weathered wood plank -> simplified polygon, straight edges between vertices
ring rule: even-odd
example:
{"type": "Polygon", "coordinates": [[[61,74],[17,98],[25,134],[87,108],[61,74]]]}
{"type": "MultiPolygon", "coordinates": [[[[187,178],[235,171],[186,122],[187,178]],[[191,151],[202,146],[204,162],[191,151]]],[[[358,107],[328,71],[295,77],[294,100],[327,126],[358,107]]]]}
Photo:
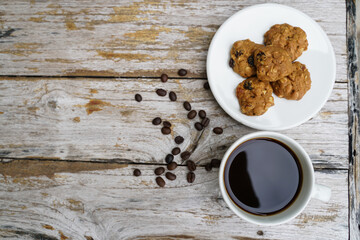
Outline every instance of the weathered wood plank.
{"type": "Polygon", "coordinates": [[[220,195],[218,184],[218,175],[216,171],[206,172],[203,167],[196,169],[197,176],[194,184],[187,183],[186,178],[187,168],[179,167],[174,171],[178,178],[174,182],[167,181],[165,189],[157,188],[153,171],[156,166],[146,165],[131,165],[127,166],[119,164],[79,163],[43,161],[32,163],[36,166],[28,172],[24,166],[30,166],[24,161],[16,161],[9,163],[2,163],[0,169],[0,237],[36,239],[42,237],[46,239],[66,238],[73,239],[149,239],[316,239],[346,239],[348,235],[348,225],[347,170],[325,171],[316,171],[317,182],[332,187],[332,197],[329,203],[324,203],[318,200],[311,200],[305,211],[289,223],[272,227],[263,227],[247,223],[239,218],[229,210],[220,195]],[[133,177],[132,172],[135,167],[142,170],[141,177],[133,177]]]}
{"type": "MultiPolygon", "coordinates": [[[[214,33],[225,20],[237,11],[245,7],[266,2],[249,0],[243,1],[214,1],[210,2],[203,0],[181,1],[134,1],[130,0],[122,1],[105,0],[97,1],[84,1],[80,4],[75,0],[60,1],[15,1],[7,0],[1,2],[0,29],[3,36],[0,40],[0,75],[93,76],[157,76],[165,70],[169,75],[174,76],[179,68],[185,68],[189,70],[189,77],[205,77],[205,64],[208,46],[214,33]]],[[[346,50],[345,1],[313,0],[310,5],[307,0],[297,1],[286,0],[277,2],[297,8],[307,14],[319,23],[329,36],[336,52],[337,66],[337,81],[346,82],[346,50]]]]}
{"type": "MultiPolygon", "coordinates": [[[[221,158],[225,151],[236,139],[254,130],[240,124],[228,116],[215,101],[211,93],[203,88],[204,80],[171,79],[165,84],[158,79],[95,79],[52,79],[4,78],[0,82],[0,123],[2,136],[0,140],[0,158],[40,158],[66,160],[101,161],[163,163],[166,155],[176,145],[173,140],[176,135],[181,135],[186,139],[180,146],[181,150],[193,151],[192,157],[200,164],[214,158],[221,158]],[[199,118],[192,120],[186,118],[187,111],[181,106],[184,100],[190,101],[195,110],[204,109],[211,120],[208,128],[202,134],[194,129],[194,124],[199,118]],[[173,134],[165,136],[161,134],[161,127],[152,125],[152,119],[158,116],[173,123],[173,134]],[[170,102],[168,96],[160,97],[154,92],[158,88],[176,91],[178,98],[177,102],[170,102]],[[212,127],[224,127],[224,135],[215,135],[212,131],[212,127]],[[134,100],[135,93],[142,93],[143,101],[139,103],[134,100]]],[[[348,169],[347,84],[337,83],[329,100],[318,115],[303,125],[284,132],[304,146],[317,168],[337,168],[348,169]]]]}

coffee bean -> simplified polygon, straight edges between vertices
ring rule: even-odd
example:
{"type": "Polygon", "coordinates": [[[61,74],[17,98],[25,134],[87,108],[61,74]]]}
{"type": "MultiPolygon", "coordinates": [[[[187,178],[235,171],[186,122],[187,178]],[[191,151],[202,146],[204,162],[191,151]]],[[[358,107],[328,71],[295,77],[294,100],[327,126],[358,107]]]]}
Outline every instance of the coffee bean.
{"type": "Polygon", "coordinates": [[[176,144],[180,144],[184,142],[184,138],[181,136],[177,136],[177,138],[176,136],[174,140],[176,144]]]}
{"type": "Polygon", "coordinates": [[[203,86],[205,88],[203,89],[209,90],[210,88],[209,83],[207,82],[205,82],[203,86]]]}
{"type": "Polygon", "coordinates": [[[169,99],[172,101],[176,101],[177,100],[177,96],[175,92],[171,91],[170,93],[169,91],[169,99]]]}
{"type": "Polygon", "coordinates": [[[202,127],[207,127],[209,125],[210,119],[206,117],[201,121],[201,124],[204,126],[202,127]]]}
{"type": "Polygon", "coordinates": [[[199,116],[202,120],[203,119],[206,117],[206,112],[204,110],[200,110],[199,112],[199,116]]]}
{"type": "Polygon", "coordinates": [[[214,168],[219,168],[221,163],[221,160],[217,159],[212,159],[211,162],[211,166],[214,168]]]}
{"type": "Polygon", "coordinates": [[[193,183],[195,180],[195,174],[193,172],[189,172],[187,175],[187,179],[188,183],[193,183]]]}
{"type": "Polygon", "coordinates": [[[167,135],[171,133],[171,129],[168,127],[163,127],[161,130],[161,132],[165,135],[167,135]]]}
{"type": "Polygon", "coordinates": [[[135,176],[140,176],[141,175],[141,171],[138,169],[134,169],[133,174],[135,176]]]}
{"type": "Polygon", "coordinates": [[[159,167],[155,169],[154,172],[156,175],[160,175],[164,173],[165,172],[165,168],[163,167],[159,167]]]}
{"type": "Polygon", "coordinates": [[[187,163],[186,163],[189,170],[190,171],[195,171],[196,169],[196,165],[192,160],[188,160],[187,163]]]}
{"type": "Polygon", "coordinates": [[[180,69],[178,72],[179,77],[180,76],[184,76],[187,75],[187,70],[183,69],[180,69]]]}
{"type": "Polygon", "coordinates": [[[162,121],[160,117],[157,117],[153,119],[152,123],[153,125],[157,125],[161,124],[162,121]]]}
{"type": "Polygon", "coordinates": [[[165,186],[165,182],[162,177],[156,177],[156,184],[157,182],[158,186],[163,187],[165,186]]]}
{"type": "Polygon", "coordinates": [[[212,170],[212,166],[211,163],[207,163],[205,166],[205,170],[207,171],[211,171],[212,170]]]}
{"type": "Polygon", "coordinates": [[[215,127],[213,130],[214,133],[217,134],[222,134],[223,133],[223,129],[220,127],[215,127]]]}
{"type": "Polygon", "coordinates": [[[191,109],[191,104],[187,101],[186,100],[183,104],[184,108],[188,111],[192,110],[191,109]]]}
{"type": "Polygon", "coordinates": [[[257,230],[257,234],[261,236],[264,235],[263,231],[259,230],[258,232],[257,230]]]}
{"type": "Polygon", "coordinates": [[[196,130],[201,131],[203,129],[203,125],[199,122],[196,122],[194,125],[196,129],[196,130]]]}
{"type": "Polygon", "coordinates": [[[180,148],[176,147],[172,149],[172,154],[174,155],[178,155],[180,152],[180,148]]]}
{"type": "Polygon", "coordinates": [[[175,157],[171,154],[167,154],[167,156],[165,158],[166,163],[168,163],[168,164],[172,162],[174,158],[175,157]]]}
{"type": "Polygon", "coordinates": [[[176,162],[171,162],[171,163],[167,165],[167,169],[169,170],[173,170],[177,168],[177,166],[178,166],[176,162]]]}
{"type": "Polygon", "coordinates": [[[166,74],[162,74],[161,77],[161,81],[163,82],[167,82],[168,80],[168,75],[166,74]]]}
{"type": "Polygon", "coordinates": [[[169,128],[171,127],[171,123],[168,121],[163,121],[163,126],[169,128]]]}
{"type": "Polygon", "coordinates": [[[167,172],[165,175],[167,179],[171,180],[172,181],[176,179],[176,175],[170,172],[167,172]]]}
{"type": "Polygon", "coordinates": [[[188,113],[187,117],[190,119],[192,119],[196,117],[197,113],[195,110],[192,110],[188,113]]]}
{"type": "Polygon", "coordinates": [[[191,155],[190,152],[186,151],[185,151],[180,154],[182,155],[180,155],[183,160],[185,160],[189,159],[190,155],[191,155]]]}
{"type": "Polygon", "coordinates": [[[142,100],[142,96],[139,94],[135,94],[135,99],[137,102],[141,102],[142,100]]]}
{"type": "Polygon", "coordinates": [[[161,96],[165,96],[167,93],[167,91],[163,89],[157,89],[156,91],[157,95],[161,96]]]}

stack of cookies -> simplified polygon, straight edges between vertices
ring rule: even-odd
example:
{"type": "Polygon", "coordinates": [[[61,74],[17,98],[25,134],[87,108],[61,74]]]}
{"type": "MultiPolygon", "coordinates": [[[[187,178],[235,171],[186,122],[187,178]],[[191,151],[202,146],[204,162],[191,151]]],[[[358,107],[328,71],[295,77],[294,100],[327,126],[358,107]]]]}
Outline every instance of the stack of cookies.
{"type": "Polygon", "coordinates": [[[274,103],[273,92],[279,97],[291,100],[300,100],[311,87],[311,83],[310,74],[305,65],[299,62],[295,61],[303,52],[307,50],[308,44],[306,34],[301,28],[292,26],[288,24],[276,24],[267,31],[264,36],[264,45],[257,44],[248,39],[237,41],[233,44],[230,54],[231,55],[229,64],[232,69],[242,77],[247,78],[238,85],[236,89],[236,95],[239,101],[242,113],[251,116],[256,116],[264,114],[274,103]]]}

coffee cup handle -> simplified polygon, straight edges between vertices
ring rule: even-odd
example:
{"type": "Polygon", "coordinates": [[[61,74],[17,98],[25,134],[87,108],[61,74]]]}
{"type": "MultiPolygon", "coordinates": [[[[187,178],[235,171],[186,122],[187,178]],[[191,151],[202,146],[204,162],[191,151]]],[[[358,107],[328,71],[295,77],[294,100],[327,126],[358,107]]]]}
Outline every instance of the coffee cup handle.
{"type": "Polygon", "coordinates": [[[330,200],[331,194],[331,190],[330,188],[323,185],[318,184],[314,184],[314,188],[312,193],[312,197],[318,199],[322,201],[327,202],[330,200]]]}

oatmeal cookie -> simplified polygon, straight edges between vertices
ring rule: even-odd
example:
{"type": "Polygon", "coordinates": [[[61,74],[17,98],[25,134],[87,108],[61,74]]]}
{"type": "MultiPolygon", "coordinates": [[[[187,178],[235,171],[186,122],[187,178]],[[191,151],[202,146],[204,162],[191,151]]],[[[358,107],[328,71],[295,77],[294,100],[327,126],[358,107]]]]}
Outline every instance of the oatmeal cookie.
{"type": "Polygon", "coordinates": [[[273,46],[262,46],[255,50],[254,55],[255,64],[257,71],[257,76],[260,80],[265,81],[270,81],[270,82],[278,80],[288,75],[292,72],[292,62],[290,57],[287,51],[279,47],[273,46]]]}
{"type": "Polygon", "coordinates": [[[253,42],[248,39],[244,40],[241,40],[234,43],[230,52],[230,56],[231,55],[229,64],[233,69],[233,70],[241,76],[245,78],[250,77],[256,75],[256,69],[254,63],[253,53],[260,45],[253,42]]]}
{"type": "Polygon", "coordinates": [[[269,45],[278,46],[288,51],[292,61],[296,60],[300,55],[301,57],[302,52],[307,50],[308,44],[306,33],[302,29],[298,27],[294,27],[290,25],[285,23],[286,24],[278,24],[274,25],[265,33],[264,38],[265,45],[269,45]]]}
{"type": "Polygon", "coordinates": [[[293,72],[289,75],[275,82],[271,82],[271,85],[275,94],[279,97],[284,98],[291,100],[300,100],[311,87],[311,81],[310,74],[308,70],[305,65],[298,62],[293,62],[293,72]]]}
{"type": "Polygon", "coordinates": [[[260,81],[257,77],[250,77],[239,84],[236,89],[236,95],[239,101],[241,112],[246,115],[252,116],[256,116],[264,114],[268,109],[270,107],[274,105],[274,99],[272,95],[273,91],[269,82],[260,81]]]}

